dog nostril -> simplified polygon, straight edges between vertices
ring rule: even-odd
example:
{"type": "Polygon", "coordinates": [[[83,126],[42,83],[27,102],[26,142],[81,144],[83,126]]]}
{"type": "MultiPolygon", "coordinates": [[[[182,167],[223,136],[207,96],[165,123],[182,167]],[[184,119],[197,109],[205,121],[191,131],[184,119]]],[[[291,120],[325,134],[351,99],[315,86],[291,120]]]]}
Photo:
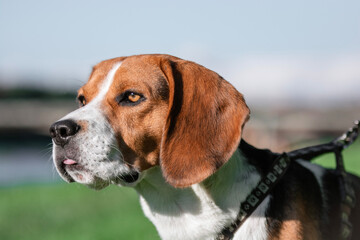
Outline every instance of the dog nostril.
{"type": "Polygon", "coordinates": [[[55,138],[56,137],[56,133],[55,128],[51,127],[50,130],[50,134],[51,138],[55,138]]]}
{"type": "Polygon", "coordinates": [[[69,136],[67,128],[61,128],[60,127],[59,132],[60,137],[65,138],[68,136],[69,136]]]}

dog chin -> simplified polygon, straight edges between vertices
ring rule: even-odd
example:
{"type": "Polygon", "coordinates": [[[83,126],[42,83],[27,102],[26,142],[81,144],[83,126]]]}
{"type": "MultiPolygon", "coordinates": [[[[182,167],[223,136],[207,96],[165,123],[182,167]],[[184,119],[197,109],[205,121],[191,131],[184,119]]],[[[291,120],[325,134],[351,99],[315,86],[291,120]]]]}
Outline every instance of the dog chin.
{"type": "Polygon", "coordinates": [[[142,174],[135,170],[127,171],[122,173],[115,177],[113,176],[106,180],[99,177],[95,175],[88,171],[72,171],[68,169],[67,168],[66,174],[69,175],[66,177],[72,180],[68,181],[69,182],[76,182],[87,186],[92,189],[96,190],[100,190],[112,184],[123,187],[134,187],[137,183],[141,181],[142,177],[142,174]]]}
{"type": "Polygon", "coordinates": [[[90,188],[96,190],[100,190],[110,185],[110,181],[107,181],[93,175],[87,172],[77,172],[67,171],[68,174],[72,179],[75,182],[85,185],[90,188]]]}

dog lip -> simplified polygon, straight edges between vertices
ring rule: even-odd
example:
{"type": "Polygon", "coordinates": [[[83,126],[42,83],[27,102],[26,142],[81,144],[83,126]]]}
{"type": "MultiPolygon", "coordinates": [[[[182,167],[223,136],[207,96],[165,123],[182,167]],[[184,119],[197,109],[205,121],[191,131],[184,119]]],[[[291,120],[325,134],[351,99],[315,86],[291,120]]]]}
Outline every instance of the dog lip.
{"type": "Polygon", "coordinates": [[[66,181],[69,183],[72,183],[76,181],[69,175],[68,174],[67,172],[66,175],[64,179],[66,181]]]}
{"type": "MultiPolygon", "coordinates": [[[[60,175],[63,179],[64,180],[69,183],[74,182],[76,181],[71,177],[67,171],[66,172],[65,166],[68,166],[66,165],[62,164],[58,166],[58,168],[60,175]]],[[[67,165],[70,166],[72,165],[67,165]]]]}
{"type": "Polygon", "coordinates": [[[64,164],[64,163],[62,164],[63,168],[67,175],[68,173],[69,177],[70,175],[68,171],[84,171],[88,172],[88,171],[85,166],[82,165],[76,162],[77,163],[71,164],[64,164]]]}

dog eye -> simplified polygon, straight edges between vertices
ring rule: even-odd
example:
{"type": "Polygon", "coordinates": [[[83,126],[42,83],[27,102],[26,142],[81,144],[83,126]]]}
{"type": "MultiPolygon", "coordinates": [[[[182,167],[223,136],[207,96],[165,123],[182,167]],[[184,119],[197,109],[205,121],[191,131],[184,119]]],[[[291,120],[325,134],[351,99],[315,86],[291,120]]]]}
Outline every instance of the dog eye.
{"type": "Polygon", "coordinates": [[[116,101],[121,105],[126,106],[132,106],[136,105],[145,100],[145,97],[142,95],[138,93],[131,91],[127,91],[123,93],[116,97],[116,101]]]}
{"type": "Polygon", "coordinates": [[[82,95],[81,94],[78,98],[79,103],[80,107],[82,107],[86,105],[86,100],[84,96],[82,95]]]}
{"type": "Polygon", "coordinates": [[[141,96],[135,93],[131,92],[127,97],[128,100],[134,103],[140,100],[141,96]]]}

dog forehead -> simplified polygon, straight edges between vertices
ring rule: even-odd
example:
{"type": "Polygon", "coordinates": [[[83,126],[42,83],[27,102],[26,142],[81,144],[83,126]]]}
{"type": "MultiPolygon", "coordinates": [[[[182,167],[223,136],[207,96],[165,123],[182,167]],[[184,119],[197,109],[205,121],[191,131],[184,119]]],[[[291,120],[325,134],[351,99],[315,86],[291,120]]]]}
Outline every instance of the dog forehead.
{"type": "Polygon", "coordinates": [[[115,75],[114,80],[114,87],[119,88],[144,87],[142,86],[154,87],[160,78],[163,78],[164,76],[163,72],[161,71],[160,64],[155,58],[147,57],[149,58],[139,57],[132,57],[126,59],[115,75]]]}
{"type": "Polygon", "coordinates": [[[89,78],[86,84],[83,85],[78,91],[78,95],[84,95],[89,102],[92,99],[97,96],[101,89],[109,73],[115,64],[121,62],[124,58],[122,57],[120,58],[116,58],[103,61],[94,66],[89,78]]]}
{"type": "Polygon", "coordinates": [[[172,56],[165,55],[137,55],[129,57],[123,57],[106,60],[101,62],[94,67],[87,83],[78,90],[79,95],[86,95],[87,100],[89,101],[97,95],[101,89],[102,84],[116,62],[122,62],[121,67],[116,71],[111,88],[109,90],[115,91],[115,89],[123,88],[142,87],[158,87],[159,85],[163,85],[165,77],[160,66],[162,61],[166,60],[172,56]]]}

